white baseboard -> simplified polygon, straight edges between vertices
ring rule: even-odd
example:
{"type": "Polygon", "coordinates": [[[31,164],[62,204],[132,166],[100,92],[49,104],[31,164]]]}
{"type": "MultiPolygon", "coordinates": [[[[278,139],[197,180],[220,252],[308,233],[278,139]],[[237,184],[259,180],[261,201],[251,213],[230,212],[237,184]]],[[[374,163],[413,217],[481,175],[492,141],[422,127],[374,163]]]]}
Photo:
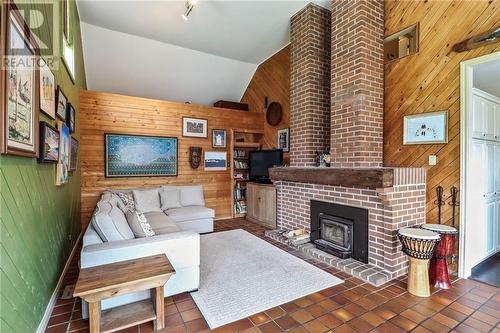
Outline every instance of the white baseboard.
{"type": "Polygon", "coordinates": [[[44,333],[47,327],[48,322],[52,313],[54,307],[57,300],[58,293],[71,262],[77,248],[85,230],[86,229],[82,229],[69,256],[52,295],[47,306],[44,314],[37,329],[36,333],[44,333]]]}

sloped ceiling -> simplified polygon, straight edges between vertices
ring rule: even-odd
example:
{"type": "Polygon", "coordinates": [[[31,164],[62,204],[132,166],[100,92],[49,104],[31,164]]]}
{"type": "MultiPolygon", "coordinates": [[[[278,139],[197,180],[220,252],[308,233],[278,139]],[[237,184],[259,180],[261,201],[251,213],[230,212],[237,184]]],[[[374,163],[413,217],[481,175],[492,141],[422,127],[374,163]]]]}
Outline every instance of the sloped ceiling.
{"type": "MultiPolygon", "coordinates": [[[[259,64],[289,43],[289,18],[306,5],[308,1],[219,1],[199,0],[188,20],[184,21],[181,17],[185,7],[185,1],[77,1],[81,24],[88,89],[183,102],[210,105],[221,99],[239,101],[259,64]]],[[[328,7],[328,1],[316,0],[317,4],[328,7]]]]}

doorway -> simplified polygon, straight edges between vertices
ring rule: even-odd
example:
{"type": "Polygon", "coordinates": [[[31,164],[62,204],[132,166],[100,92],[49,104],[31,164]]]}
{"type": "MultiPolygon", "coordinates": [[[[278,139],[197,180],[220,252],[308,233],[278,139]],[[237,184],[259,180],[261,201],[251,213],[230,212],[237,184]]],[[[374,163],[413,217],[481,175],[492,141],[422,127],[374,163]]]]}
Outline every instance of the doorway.
{"type": "Polygon", "coordinates": [[[500,283],[500,277],[488,271],[489,267],[494,270],[496,265],[489,265],[491,261],[495,262],[500,250],[500,83],[498,79],[500,75],[500,51],[485,56],[469,60],[461,63],[461,185],[460,220],[460,244],[459,275],[463,278],[473,278],[491,280],[486,282],[492,284],[500,283]]]}

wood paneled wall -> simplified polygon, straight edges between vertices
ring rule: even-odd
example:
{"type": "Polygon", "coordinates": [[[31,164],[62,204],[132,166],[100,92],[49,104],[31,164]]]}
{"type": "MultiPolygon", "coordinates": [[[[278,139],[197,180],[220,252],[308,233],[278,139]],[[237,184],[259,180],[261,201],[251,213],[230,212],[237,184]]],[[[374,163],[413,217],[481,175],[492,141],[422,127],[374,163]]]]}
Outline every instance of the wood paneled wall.
{"type": "MultiPolygon", "coordinates": [[[[384,152],[384,166],[428,166],[427,197],[427,223],[437,223],[436,187],[441,184],[445,190],[445,201],[449,203],[450,189],[453,185],[459,188],[460,178],[460,62],[500,50],[498,43],[457,54],[451,50],[454,44],[500,25],[500,1],[386,1],[385,14],[385,36],[401,30],[415,23],[419,23],[419,53],[386,64],[385,71],[384,152]],[[403,128],[403,116],[440,110],[448,109],[449,142],[445,144],[404,146],[402,142],[403,128]],[[437,165],[431,167],[427,165],[429,155],[437,155],[438,159],[437,165]]],[[[443,221],[450,225],[452,216],[451,206],[447,204],[443,209],[443,221]]]]}
{"type": "Polygon", "coordinates": [[[80,95],[81,118],[81,146],[81,204],[82,208],[81,217],[82,225],[87,225],[101,193],[108,188],[152,187],[167,184],[203,184],[207,207],[213,208],[218,219],[231,217],[231,177],[230,170],[224,171],[204,171],[203,165],[194,171],[189,164],[189,146],[201,146],[204,151],[224,151],[229,149],[212,149],[211,144],[211,129],[226,129],[228,133],[227,147],[229,147],[229,132],[230,128],[262,131],[262,115],[254,112],[247,112],[134,97],[98,92],[82,91],[80,95]],[[178,137],[178,177],[106,178],[104,177],[104,133],[140,134],[178,137]],[[208,119],[208,139],[182,137],[182,116],[208,119]]]}
{"type": "MultiPolygon", "coordinates": [[[[268,150],[277,146],[277,129],[288,128],[290,125],[290,46],[287,46],[264,62],[258,67],[240,102],[249,104],[249,111],[261,114],[262,122],[264,125],[264,135],[262,141],[263,147],[268,150]],[[282,120],[280,124],[276,126],[270,126],[265,119],[264,99],[266,95],[268,98],[268,102],[278,102],[282,105],[283,115],[282,120]]],[[[289,155],[287,152],[284,157],[285,163],[289,163],[289,155]]]]}

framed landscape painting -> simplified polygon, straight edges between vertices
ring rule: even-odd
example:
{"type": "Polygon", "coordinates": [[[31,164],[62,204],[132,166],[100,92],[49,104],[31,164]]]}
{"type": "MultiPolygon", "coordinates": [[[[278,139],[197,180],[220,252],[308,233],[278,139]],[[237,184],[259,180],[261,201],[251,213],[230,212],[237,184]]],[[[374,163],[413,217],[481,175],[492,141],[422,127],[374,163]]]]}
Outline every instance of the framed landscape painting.
{"type": "Polygon", "coordinates": [[[222,171],[227,169],[227,153],[225,152],[205,152],[204,167],[205,171],[222,171]]]}
{"type": "Polygon", "coordinates": [[[448,114],[447,110],[432,112],[407,116],[404,117],[403,132],[403,144],[407,145],[416,144],[440,144],[448,142],[448,130],[447,126],[448,114]]]}
{"type": "Polygon", "coordinates": [[[38,157],[39,143],[38,131],[39,127],[38,121],[39,109],[39,72],[37,67],[39,52],[37,45],[29,29],[19,11],[13,2],[5,2],[1,20],[1,53],[2,61],[6,60],[0,72],[1,77],[0,112],[0,152],[6,154],[33,157],[38,157]]]}
{"type": "Polygon", "coordinates": [[[40,122],[40,143],[39,158],[39,162],[46,163],[57,163],[59,158],[59,132],[52,126],[45,122],[40,122]]]}
{"type": "Polygon", "coordinates": [[[55,80],[54,75],[43,59],[41,59],[40,62],[41,63],[40,68],[40,110],[46,114],[52,119],[55,119],[55,80]]]}
{"type": "Polygon", "coordinates": [[[194,118],[183,117],[182,122],[183,120],[183,137],[189,137],[208,138],[208,120],[204,119],[200,119],[194,118]]]}
{"type": "Polygon", "coordinates": [[[70,164],[69,171],[74,171],[77,169],[78,155],[78,151],[79,143],[75,138],[71,137],[71,145],[70,164]]]}
{"type": "Polygon", "coordinates": [[[172,176],[177,176],[178,166],[178,140],[174,137],[148,136],[138,135],[116,134],[111,134],[107,133],[105,136],[105,177],[149,177],[172,176]]]}
{"type": "Polygon", "coordinates": [[[66,95],[65,95],[60,86],[58,86],[57,90],[56,109],[56,113],[58,117],[64,121],[66,121],[67,111],[67,103],[68,103],[66,95]]]}
{"type": "Polygon", "coordinates": [[[56,185],[59,186],[64,184],[68,182],[69,177],[70,157],[71,146],[69,129],[63,121],[58,121],[59,127],[59,161],[57,165],[56,174],[56,185]]]}

